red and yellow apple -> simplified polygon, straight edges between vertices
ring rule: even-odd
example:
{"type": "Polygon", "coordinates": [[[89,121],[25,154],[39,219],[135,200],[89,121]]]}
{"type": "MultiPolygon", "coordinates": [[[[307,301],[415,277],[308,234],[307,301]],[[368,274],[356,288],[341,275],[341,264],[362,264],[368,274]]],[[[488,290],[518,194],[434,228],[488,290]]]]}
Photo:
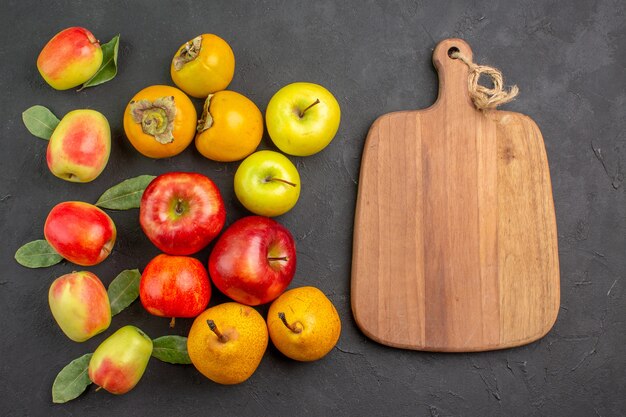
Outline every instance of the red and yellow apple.
{"type": "Polygon", "coordinates": [[[256,216],[248,216],[237,221],[228,228],[217,241],[209,258],[209,274],[216,287],[222,292],[234,300],[252,306],[266,303],[278,297],[287,287],[295,274],[296,266],[296,253],[294,240],[289,230],[274,220],[266,217],[256,216]]]}
{"type": "Polygon", "coordinates": [[[78,342],[83,342],[107,329],[111,321],[111,311],[107,291],[98,277],[91,272],[84,271],[70,273],[57,278],[50,287],[48,298],[51,311],[54,318],[64,333],[72,340],[78,342]]]}
{"type": "Polygon", "coordinates": [[[219,189],[208,177],[197,173],[171,172],[156,177],[145,189],[140,204],[140,224],[147,237],[163,252],[173,255],[188,255],[198,252],[210,243],[220,232],[224,224],[226,216],[224,204],[219,189]]]}
{"type": "Polygon", "coordinates": [[[99,69],[103,60],[103,55],[101,47],[98,41],[90,31],[81,27],[71,27],[58,32],[44,47],[37,58],[37,68],[44,79],[49,85],[58,90],[66,90],[81,85],[92,77],[99,69]]]}
{"type": "Polygon", "coordinates": [[[44,235],[47,241],[62,257],[75,264],[85,266],[90,266],[98,264],[108,257],[114,245],[116,237],[116,228],[111,218],[104,211],[91,204],[77,201],[61,202],[53,208],[48,215],[44,227],[44,235]]]}
{"type": "Polygon", "coordinates": [[[88,182],[94,180],[104,170],[109,158],[111,146],[111,136],[109,124],[105,116],[94,110],[85,109],[72,111],[66,114],[55,129],[49,141],[47,152],[47,161],[50,171],[56,176],[62,179],[73,182],[88,182]]]}
{"type": "Polygon", "coordinates": [[[266,110],[266,120],[267,130],[272,140],[281,151],[296,156],[307,156],[317,153],[326,147],[334,138],[339,127],[341,111],[338,103],[334,96],[324,87],[311,83],[299,82],[290,84],[282,88],[271,98],[266,110]]]}
{"type": "Polygon", "coordinates": [[[202,263],[195,258],[184,256],[173,256],[165,254],[160,254],[150,261],[144,270],[141,277],[139,292],[140,299],[145,309],[150,313],[157,316],[174,318],[179,317],[195,317],[207,308],[211,295],[211,288],[208,274],[202,263]]]}
{"type": "Polygon", "coordinates": [[[128,325],[119,329],[100,344],[93,354],[88,367],[88,374],[91,381],[100,387],[113,394],[124,394],[134,388],[141,378],[147,366],[153,350],[153,343],[149,336],[135,326],[128,325]]]}

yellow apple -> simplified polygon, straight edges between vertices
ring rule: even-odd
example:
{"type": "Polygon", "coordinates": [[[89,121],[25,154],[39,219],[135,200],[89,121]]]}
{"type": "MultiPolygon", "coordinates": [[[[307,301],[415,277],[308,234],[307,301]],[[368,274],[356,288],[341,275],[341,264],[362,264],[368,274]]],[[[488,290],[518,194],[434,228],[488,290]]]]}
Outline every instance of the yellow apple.
{"type": "Polygon", "coordinates": [[[262,216],[274,217],[285,213],[294,207],[299,197],[301,184],[300,177],[296,168],[287,157],[277,152],[265,150],[254,153],[247,157],[237,169],[234,179],[234,188],[237,198],[249,211],[262,216]]]}
{"type": "Polygon", "coordinates": [[[297,156],[307,156],[317,153],[326,147],[336,135],[340,122],[341,113],[339,104],[335,98],[326,88],[313,83],[297,82],[283,87],[271,98],[266,111],[266,124],[269,135],[278,148],[285,153],[297,156]]]}

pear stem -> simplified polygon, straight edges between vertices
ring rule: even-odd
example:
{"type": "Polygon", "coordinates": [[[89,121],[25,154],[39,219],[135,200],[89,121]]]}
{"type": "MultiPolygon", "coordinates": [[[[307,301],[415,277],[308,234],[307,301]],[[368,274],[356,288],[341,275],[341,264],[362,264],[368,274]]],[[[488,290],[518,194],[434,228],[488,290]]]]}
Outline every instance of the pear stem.
{"type": "Polygon", "coordinates": [[[286,317],[284,312],[280,312],[279,311],[278,316],[282,321],[286,327],[290,329],[292,332],[297,333],[297,334],[302,332],[302,327],[300,326],[296,326],[287,322],[286,317]]]}
{"type": "Polygon", "coordinates": [[[217,335],[218,339],[221,343],[225,343],[229,340],[228,337],[220,332],[213,320],[209,319],[208,318],[207,323],[208,325],[211,330],[212,331],[217,335]]]}
{"type": "Polygon", "coordinates": [[[172,317],[170,322],[169,325],[170,328],[174,328],[175,326],[175,317],[172,317]]]}
{"type": "Polygon", "coordinates": [[[299,113],[299,117],[302,118],[304,117],[305,112],[314,106],[320,103],[320,100],[318,99],[314,102],[306,108],[299,113]]]}
{"type": "Polygon", "coordinates": [[[271,181],[278,181],[284,183],[293,187],[296,187],[296,184],[292,182],[279,178],[272,178],[268,180],[271,181]]]}
{"type": "Polygon", "coordinates": [[[267,260],[270,261],[288,261],[288,257],[284,256],[285,257],[268,257],[267,260]]]}

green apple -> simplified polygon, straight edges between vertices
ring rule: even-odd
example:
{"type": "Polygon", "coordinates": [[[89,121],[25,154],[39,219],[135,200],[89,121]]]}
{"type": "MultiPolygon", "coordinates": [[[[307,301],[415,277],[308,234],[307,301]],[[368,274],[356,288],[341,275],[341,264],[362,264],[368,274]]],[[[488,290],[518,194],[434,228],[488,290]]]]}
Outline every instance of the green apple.
{"type": "Polygon", "coordinates": [[[298,171],[288,158],[277,152],[265,150],[256,152],[246,158],[237,169],[234,179],[234,189],[237,197],[244,207],[256,214],[271,217],[278,216],[287,212],[295,205],[299,197],[301,185],[298,171]]]}
{"type": "Polygon", "coordinates": [[[297,156],[307,156],[317,153],[326,147],[334,137],[340,124],[340,108],[336,99],[328,90],[321,86],[313,83],[298,82],[290,84],[282,88],[271,98],[266,111],[266,124],[269,135],[278,148],[285,153],[297,156]]]}

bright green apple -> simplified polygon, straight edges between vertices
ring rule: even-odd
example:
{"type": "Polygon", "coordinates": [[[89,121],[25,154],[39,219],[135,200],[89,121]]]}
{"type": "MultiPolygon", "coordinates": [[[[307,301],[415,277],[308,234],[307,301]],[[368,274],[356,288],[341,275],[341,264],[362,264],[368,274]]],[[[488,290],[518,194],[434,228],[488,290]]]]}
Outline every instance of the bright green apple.
{"type": "Polygon", "coordinates": [[[259,215],[271,217],[278,216],[287,212],[295,205],[299,197],[301,185],[298,171],[288,158],[277,152],[265,150],[254,153],[246,158],[237,169],[234,179],[234,189],[238,199],[249,211],[259,215]]]}
{"type": "Polygon", "coordinates": [[[297,156],[308,156],[319,152],[329,144],[336,134],[340,123],[340,108],[336,99],[328,90],[321,86],[313,83],[297,82],[288,85],[282,88],[271,98],[266,111],[266,124],[269,135],[278,148],[285,153],[297,156]]]}

